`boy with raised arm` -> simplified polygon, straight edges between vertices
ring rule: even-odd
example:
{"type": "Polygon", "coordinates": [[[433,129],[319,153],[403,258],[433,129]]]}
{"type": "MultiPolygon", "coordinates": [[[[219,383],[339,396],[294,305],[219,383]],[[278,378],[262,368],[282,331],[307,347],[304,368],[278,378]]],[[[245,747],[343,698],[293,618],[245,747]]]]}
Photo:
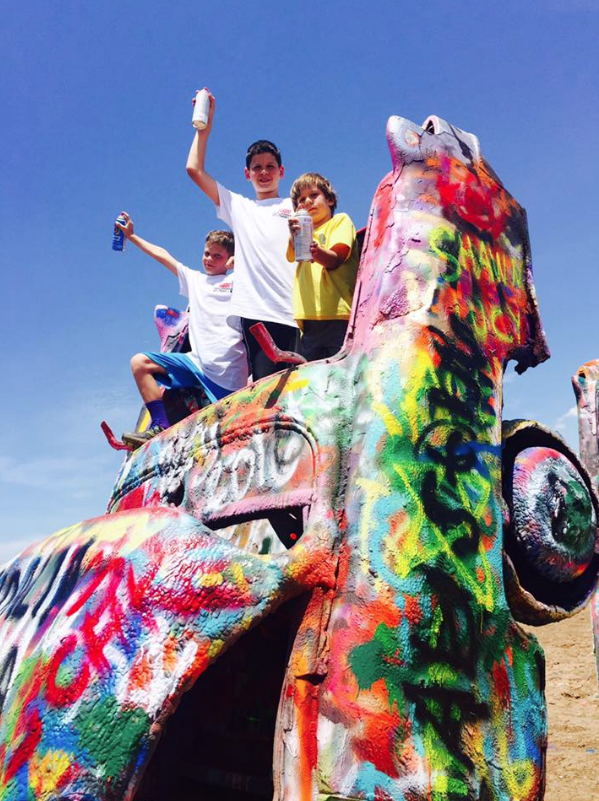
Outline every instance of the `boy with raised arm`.
{"type": "Polygon", "coordinates": [[[232,281],[226,272],[233,268],[234,238],[230,231],[210,231],[206,237],[202,262],[206,274],[193,270],[179,262],[166,250],[143,239],[135,234],[132,220],[126,212],[122,212],[125,224],[117,223],[128,240],[168,269],[179,279],[180,293],[189,299],[189,316],[188,327],[191,352],[185,353],[141,352],[132,357],[131,366],[134,378],[151,417],[151,423],[148,431],[123,434],[123,442],[133,446],[138,446],[170,426],[163,402],[161,385],[171,388],[185,388],[201,386],[210,400],[214,403],[247,383],[247,361],[240,330],[228,321],[232,287],[232,281]]]}
{"type": "Polygon", "coordinates": [[[274,144],[266,140],[255,141],[247,150],[245,175],[255,191],[255,199],[246,198],[223,187],[205,169],[206,149],[212,126],[215,104],[213,95],[209,93],[210,109],[207,127],[197,132],[192,143],[187,162],[187,173],[215,205],[218,217],[231,227],[235,235],[235,280],[229,313],[240,318],[252,376],[254,380],[281,370],[285,365],[273,363],[261,349],[248,329],[254,324],[262,321],[279,349],[286,351],[295,351],[297,329],[293,315],[293,291],[294,269],[285,258],[288,235],[287,220],[292,213],[291,200],[279,196],[279,183],[284,174],[280,153],[274,144]]]}

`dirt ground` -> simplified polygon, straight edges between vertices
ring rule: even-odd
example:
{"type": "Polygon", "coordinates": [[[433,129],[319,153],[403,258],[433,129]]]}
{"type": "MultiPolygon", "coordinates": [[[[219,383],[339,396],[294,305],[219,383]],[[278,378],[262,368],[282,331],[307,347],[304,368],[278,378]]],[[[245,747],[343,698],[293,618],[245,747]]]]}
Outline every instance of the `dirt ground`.
{"type": "Polygon", "coordinates": [[[590,613],[588,608],[572,618],[558,623],[532,629],[545,651],[547,674],[546,694],[548,707],[549,732],[547,758],[547,783],[545,801],[599,801],[599,691],[592,648],[590,613]]]}

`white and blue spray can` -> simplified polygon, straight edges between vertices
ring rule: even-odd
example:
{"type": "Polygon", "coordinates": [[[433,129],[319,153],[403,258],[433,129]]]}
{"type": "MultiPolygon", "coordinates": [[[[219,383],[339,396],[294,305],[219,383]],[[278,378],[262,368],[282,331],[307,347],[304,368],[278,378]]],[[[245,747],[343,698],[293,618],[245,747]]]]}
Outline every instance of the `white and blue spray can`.
{"type": "Polygon", "coordinates": [[[113,231],[112,249],[116,251],[124,251],[124,239],[125,239],[123,230],[119,228],[116,224],[117,223],[124,225],[126,221],[123,215],[119,215],[116,219],[113,231]]]}

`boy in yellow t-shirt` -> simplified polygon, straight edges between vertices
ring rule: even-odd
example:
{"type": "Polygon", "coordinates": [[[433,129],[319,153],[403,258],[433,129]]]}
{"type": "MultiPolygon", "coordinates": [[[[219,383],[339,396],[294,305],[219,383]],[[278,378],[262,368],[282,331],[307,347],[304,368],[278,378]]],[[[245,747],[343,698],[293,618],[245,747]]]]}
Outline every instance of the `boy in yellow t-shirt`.
{"type": "MultiPolygon", "coordinates": [[[[325,358],[335,355],[342,347],[349,319],[358,266],[358,248],[355,228],[349,216],[343,213],[335,214],[337,196],[330,182],[318,173],[305,173],[294,182],[290,192],[294,210],[305,209],[311,216],[314,230],[311,248],[312,261],[298,262],[294,285],[294,316],[302,333],[298,351],[309,361],[325,358]]],[[[295,261],[295,253],[291,237],[286,257],[290,261],[295,261]]],[[[292,218],[288,221],[292,236],[298,229],[300,223],[292,218]]]]}

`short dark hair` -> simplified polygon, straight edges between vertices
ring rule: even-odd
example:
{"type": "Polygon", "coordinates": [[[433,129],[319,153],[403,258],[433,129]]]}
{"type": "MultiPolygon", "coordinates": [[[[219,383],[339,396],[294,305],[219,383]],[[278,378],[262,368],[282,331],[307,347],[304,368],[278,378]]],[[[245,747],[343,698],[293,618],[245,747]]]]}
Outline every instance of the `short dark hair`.
{"type": "Polygon", "coordinates": [[[234,236],[232,232],[224,230],[213,230],[208,233],[205,240],[206,244],[212,243],[219,245],[225,249],[230,256],[234,256],[234,236]]]}
{"type": "Polygon", "coordinates": [[[246,168],[249,169],[252,158],[257,155],[265,153],[271,153],[275,158],[279,167],[281,167],[282,163],[281,155],[279,150],[274,143],[267,140],[258,140],[249,146],[246,153],[246,168]]]}

